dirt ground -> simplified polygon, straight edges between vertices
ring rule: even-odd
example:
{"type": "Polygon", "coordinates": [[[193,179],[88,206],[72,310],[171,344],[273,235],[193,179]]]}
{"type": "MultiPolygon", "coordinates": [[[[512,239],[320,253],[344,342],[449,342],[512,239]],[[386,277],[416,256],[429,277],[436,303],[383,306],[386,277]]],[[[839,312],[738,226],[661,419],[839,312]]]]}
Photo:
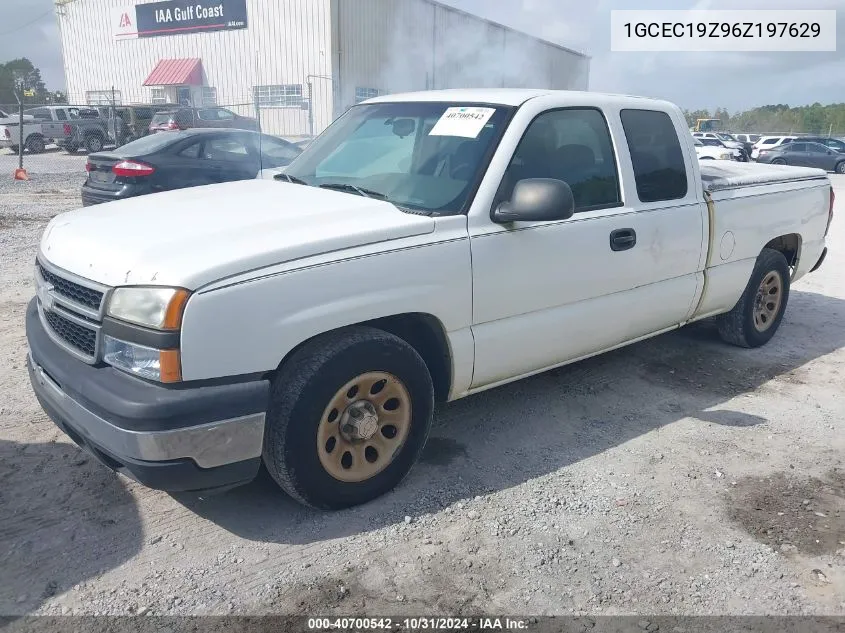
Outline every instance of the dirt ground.
{"type": "Polygon", "coordinates": [[[702,324],[442,407],[422,462],[396,491],[368,505],[339,513],[316,513],[292,503],[264,477],[241,489],[205,498],[151,491],[110,472],[78,449],[44,416],[30,390],[25,368],[24,308],[32,293],[31,271],[41,230],[51,215],[78,205],[78,175],[36,175],[30,183],[0,182],[0,428],[0,614],[427,614],[506,613],[540,615],[845,614],[845,275],[845,177],[832,176],[840,199],[824,267],[794,286],[783,326],[769,346],[753,351],[723,345],[709,324],[702,324]]]}

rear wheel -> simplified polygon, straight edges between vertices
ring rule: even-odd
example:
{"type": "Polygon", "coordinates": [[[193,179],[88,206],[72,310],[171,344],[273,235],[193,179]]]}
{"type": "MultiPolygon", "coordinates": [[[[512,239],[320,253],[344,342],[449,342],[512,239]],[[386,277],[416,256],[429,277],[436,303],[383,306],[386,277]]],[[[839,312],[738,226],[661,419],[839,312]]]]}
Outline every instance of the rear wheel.
{"type": "Polygon", "coordinates": [[[19,154],[20,147],[18,146],[20,145],[12,145],[11,147],[10,145],[10,149],[15,155],[19,154]]]}
{"type": "Polygon", "coordinates": [[[26,138],[25,147],[31,154],[39,154],[44,152],[46,148],[46,144],[44,138],[39,135],[32,135],[26,138]]]}
{"type": "Polygon", "coordinates": [[[425,363],[413,347],[394,335],[370,327],[350,327],[314,340],[301,348],[284,364],[273,383],[264,443],[263,460],[272,478],[291,496],[302,503],[321,509],[339,509],[367,502],[391,490],[405,477],[418,458],[426,441],[433,417],[434,395],[432,381],[425,363]]]}
{"type": "Polygon", "coordinates": [[[65,151],[70,154],[74,154],[78,152],[79,148],[79,146],[75,144],[70,144],[65,147],[65,151]]]}
{"type": "Polygon", "coordinates": [[[84,140],[85,150],[90,153],[95,153],[101,151],[103,148],[103,142],[102,138],[98,135],[94,134],[87,135],[84,140]]]}
{"type": "Polygon", "coordinates": [[[766,248],[759,255],[751,276],[742,297],[732,310],[718,318],[719,333],[723,340],[734,345],[751,348],[762,346],[772,338],[780,326],[788,301],[790,286],[790,271],[786,258],[778,251],[766,248]]]}

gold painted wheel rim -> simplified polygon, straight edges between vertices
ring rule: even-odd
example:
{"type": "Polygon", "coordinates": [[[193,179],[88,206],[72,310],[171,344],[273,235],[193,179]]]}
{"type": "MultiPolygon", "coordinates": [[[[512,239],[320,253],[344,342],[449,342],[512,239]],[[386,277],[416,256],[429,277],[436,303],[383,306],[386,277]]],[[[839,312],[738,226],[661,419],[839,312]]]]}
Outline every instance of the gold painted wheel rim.
{"type": "Polygon", "coordinates": [[[772,326],[776,319],[780,309],[783,293],[783,281],[779,272],[772,271],[765,275],[759,287],[756,295],[753,316],[755,329],[759,332],[765,332],[772,326]]]}
{"type": "Polygon", "coordinates": [[[338,389],[324,410],[318,427],[317,438],[317,451],[321,464],[328,474],[340,481],[353,483],[366,481],[383,471],[392,461],[406,441],[411,425],[411,399],[408,390],[398,378],[386,372],[367,372],[356,377],[338,389]]]}

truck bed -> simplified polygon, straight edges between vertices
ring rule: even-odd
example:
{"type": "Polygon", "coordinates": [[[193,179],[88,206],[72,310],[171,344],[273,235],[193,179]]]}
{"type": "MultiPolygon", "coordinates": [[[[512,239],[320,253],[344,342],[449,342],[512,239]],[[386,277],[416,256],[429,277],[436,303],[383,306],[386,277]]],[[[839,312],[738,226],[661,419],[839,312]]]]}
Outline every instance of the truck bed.
{"type": "Polygon", "coordinates": [[[827,173],[822,169],[789,166],[727,161],[707,161],[700,161],[701,180],[706,191],[713,192],[744,187],[811,180],[823,180],[827,179],[827,173]]]}

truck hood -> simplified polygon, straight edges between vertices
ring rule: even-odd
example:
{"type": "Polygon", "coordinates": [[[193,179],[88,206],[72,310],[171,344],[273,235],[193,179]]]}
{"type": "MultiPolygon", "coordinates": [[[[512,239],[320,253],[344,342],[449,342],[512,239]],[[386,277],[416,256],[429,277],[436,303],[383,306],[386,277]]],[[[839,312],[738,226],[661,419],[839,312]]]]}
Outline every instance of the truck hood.
{"type": "Polygon", "coordinates": [[[84,208],[56,216],[45,229],[40,246],[41,257],[60,268],[105,285],[156,285],[179,286],[194,290],[212,281],[279,263],[368,244],[431,233],[435,224],[431,217],[407,214],[388,202],[330,190],[269,180],[249,180],[148,195],[84,208]]]}

